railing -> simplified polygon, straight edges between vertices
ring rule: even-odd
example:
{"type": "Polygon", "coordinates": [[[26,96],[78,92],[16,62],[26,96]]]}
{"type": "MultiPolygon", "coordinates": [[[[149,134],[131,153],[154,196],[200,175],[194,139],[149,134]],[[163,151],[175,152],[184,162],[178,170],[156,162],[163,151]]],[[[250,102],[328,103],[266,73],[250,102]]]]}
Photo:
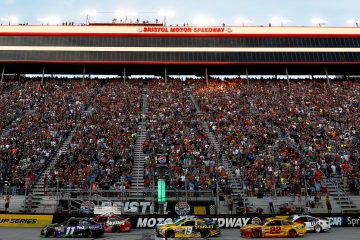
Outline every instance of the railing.
{"type": "MultiPolygon", "coordinates": [[[[139,200],[148,199],[152,200],[157,201],[157,189],[143,188],[145,189],[141,189],[109,190],[94,190],[72,189],[59,189],[59,199],[62,200],[75,199],[96,201],[109,200],[114,199],[127,201],[128,200],[139,200]]],[[[202,190],[200,191],[187,191],[188,195],[188,201],[193,201],[204,200],[209,201],[214,200],[215,196],[213,191],[207,190],[202,190]]],[[[166,190],[166,198],[170,200],[185,201],[186,190],[166,190]]]]}

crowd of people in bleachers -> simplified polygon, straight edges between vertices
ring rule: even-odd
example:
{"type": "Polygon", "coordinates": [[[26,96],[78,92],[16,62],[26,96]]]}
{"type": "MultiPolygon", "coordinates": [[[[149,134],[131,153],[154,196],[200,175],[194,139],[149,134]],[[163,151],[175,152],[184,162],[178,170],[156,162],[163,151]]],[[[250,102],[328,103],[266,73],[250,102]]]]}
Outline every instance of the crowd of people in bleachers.
{"type": "MultiPolygon", "coordinates": [[[[144,186],[151,189],[156,178],[165,178],[170,189],[208,190],[217,191],[218,187],[224,195],[232,192],[228,174],[219,162],[223,156],[231,161],[236,178],[248,196],[255,196],[260,193],[283,195],[320,195],[328,190],[321,183],[323,176],[334,178],[341,175],[341,183],[355,193],[359,191],[359,180],[360,138],[359,133],[360,83],[355,81],[334,81],[329,86],[320,81],[293,81],[289,84],[283,81],[266,81],[252,80],[249,85],[243,78],[223,81],[212,79],[208,85],[200,80],[179,81],[170,79],[166,84],[160,80],[147,81],[149,109],[145,119],[147,135],[142,149],[145,156],[144,173],[144,186]],[[222,150],[218,153],[210,142],[206,127],[214,133],[222,150]],[[197,114],[194,103],[189,99],[192,92],[200,106],[202,114],[197,114]]],[[[45,176],[45,191],[55,188],[58,183],[60,188],[119,190],[132,188],[132,168],[134,161],[134,149],[140,125],[142,108],[142,88],[143,80],[124,83],[118,80],[87,80],[85,85],[80,80],[58,79],[46,79],[43,84],[38,80],[5,81],[0,87],[1,94],[0,111],[0,190],[17,194],[31,188],[68,135],[73,131],[73,138],[63,153],[53,171],[45,176]]]]}
{"type": "Polygon", "coordinates": [[[79,121],[73,137],[66,151],[61,154],[54,171],[45,177],[46,187],[53,188],[60,180],[60,188],[81,189],[86,191],[90,189],[95,190],[118,190],[130,188],[132,183],[132,168],[134,160],[134,147],[137,134],[141,111],[141,97],[139,83],[125,84],[116,80],[112,81],[108,81],[102,86],[98,88],[98,93],[94,98],[88,114],[83,116],[79,121]]]}
{"type": "Polygon", "coordinates": [[[144,168],[144,185],[147,187],[152,187],[154,183],[154,179],[165,178],[170,189],[177,190],[183,190],[187,189],[193,191],[208,190],[216,192],[218,186],[220,191],[225,192],[231,191],[228,181],[228,174],[225,170],[219,163],[219,155],[211,144],[202,123],[203,119],[196,114],[195,106],[190,98],[190,92],[185,84],[177,80],[172,80],[167,83],[156,81],[150,81],[148,87],[149,109],[146,126],[147,132],[146,140],[143,145],[143,151],[146,157],[144,168]],[[161,164],[157,164],[161,158],[169,162],[163,169],[161,164]]]}
{"type": "Polygon", "coordinates": [[[58,80],[47,80],[43,86],[39,80],[31,80],[27,81],[5,82],[1,84],[2,112],[1,116],[2,130],[0,140],[0,189],[8,193],[17,194],[17,192],[23,193],[25,189],[29,190],[40,175],[49,161],[75,125],[76,120],[89,100],[87,97],[92,90],[92,86],[82,86],[78,81],[58,80]]]}
{"type": "Polygon", "coordinates": [[[274,193],[276,191],[278,195],[297,194],[303,194],[316,195],[326,191],[321,182],[323,174],[330,176],[341,174],[344,182],[355,192],[359,175],[359,116],[360,86],[358,82],[334,82],[328,87],[323,82],[307,81],[292,82],[289,86],[285,81],[255,81],[248,85],[244,80],[227,81],[223,82],[213,80],[208,87],[203,83],[198,83],[194,93],[198,98],[202,109],[206,114],[209,123],[209,128],[215,133],[223,148],[223,153],[231,160],[238,178],[247,194],[251,196],[260,192],[274,193]]]}

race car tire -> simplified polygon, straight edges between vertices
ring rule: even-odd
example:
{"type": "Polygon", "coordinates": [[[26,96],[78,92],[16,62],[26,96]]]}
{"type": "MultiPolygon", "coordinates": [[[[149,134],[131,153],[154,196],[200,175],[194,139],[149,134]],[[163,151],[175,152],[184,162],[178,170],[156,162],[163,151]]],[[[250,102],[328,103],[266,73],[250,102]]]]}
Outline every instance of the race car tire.
{"type": "Polygon", "coordinates": [[[296,231],[292,229],[292,231],[291,229],[288,233],[288,237],[291,238],[295,238],[297,236],[297,232],[296,231]]]}
{"type": "Polygon", "coordinates": [[[53,229],[48,229],[45,235],[47,237],[55,237],[56,235],[56,231],[53,229]]]}
{"type": "Polygon", "coordinates": [[[86,230],[84,234],[85,238],[91,238],[93,235],[91,230],[86,230]]]}
{"type": "Polygon", "coordinates": [[[175,235],[174,231],[170,230],[171,231],[166,231],[165,236],[165,238],[174,238],[175,236],[175,235]]]}
{"type": "Polygon", "coordinates": [[[112,232],[115,233],[119,233],[120,231],[120,227],[119,226],[115,226],[112,228],[112,232]]]}
{"type": "Polygon", "coordinates": [[[314,230],[317,234],[318,233],[322,232],[322,227],[320,225],[316,225],[314,228],[314,230]]]}
{"type": "Polygon", "coordinates": [[[206,230],[202,232],[201,235],[202,238],[208,238],[210,236],[210,232],[206,230]]]}
{"type": "Polygon", "coordinates": [[[255,238],[261,238],[261,231],[259,230],[254,230],[252,233],[252,237],[255,238]]]}

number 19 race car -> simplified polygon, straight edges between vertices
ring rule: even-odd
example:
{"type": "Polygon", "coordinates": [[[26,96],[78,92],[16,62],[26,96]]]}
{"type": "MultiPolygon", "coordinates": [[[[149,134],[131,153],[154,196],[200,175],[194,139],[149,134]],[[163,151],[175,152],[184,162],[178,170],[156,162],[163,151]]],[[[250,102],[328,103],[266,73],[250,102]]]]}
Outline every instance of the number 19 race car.
{"type": "Polygon", "coordinates": [[[85,237],[89,238],[102,236],[104,233],[104,229],[102,225],[90,220],[86,218],[72,218],[62,223],[52,224],[48,225],[41,230],[41,236],[44,237],[85,237]]]}
{"type": "Polygon", "coordinates": [[[217,222],[211,220],[207,220],[200,218],[187,218],[183,219],[179,219],[173,223],[160,225],[156,230],[157,237],[168,238],[205,238],[219,235],[220,233],[217,222]]]}
{"type": "Polygon", "coordinates": [[[263,237],[294,237],[301,236],[305,235],[306,231],[305,227],[303,223],[297,223],[282,219],[271,218],[267,218],[258,224],[250,224],[246,225],[240,229],[241,235],[242,237],[246,237],[250,238],[252,237],[256,238],[263,237]]]}

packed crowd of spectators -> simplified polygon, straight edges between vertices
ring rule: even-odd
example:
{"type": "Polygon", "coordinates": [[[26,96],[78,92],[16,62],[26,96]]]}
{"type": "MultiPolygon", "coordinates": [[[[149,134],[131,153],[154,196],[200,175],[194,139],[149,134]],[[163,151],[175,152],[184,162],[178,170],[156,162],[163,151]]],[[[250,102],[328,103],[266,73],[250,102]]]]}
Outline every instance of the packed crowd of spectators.
{"type": "Polygon", "coordinates": [[[148,88],[149,110],[146,123],[147,133],[146,139],[143,145],[143,151],[146,157],[144,168],[144,185],[147,187],[152,187],[154,183],[154,179],[162,178],[166,179],[169,189],[178,190],[183,190],[187,189],[192,191],[207,190],[217,192],[217,185],[222,192],[231,191],[228,181],[228,177],[227,173],[223,167],[219,165],[219,155],[211,144],[204,128],[202,125],[203,121],[202,116],[196,114],[195,106],[190,97],[190,92],[185,84],[178,80],[173,80],[166,83],[159,81],[149,81],[148,88]],[[162,168],[161,160],[169,162],[162,168]]]}
{"type": "Polygon", "coordinates": [[[319,194],[326,191],[321,184],[323,174],[329,175],[342,174],[344,181],[354,185],[359,175],[359,120],[360,84],[356,82],[333,82],[328,87],[321,82],[309,81],[291,82],[290,86],[286,82],[278,81],[252,81],[249,85],[242,79],[231,81],[212,81],[208,87],[203,83],[196,83],[197,87],[193,91],[199,100],[202,110],[206,115],[209,122],[209,128],[214,132],[221,143],[225,154],[232,161],[236,175],[241,183],[245,192],[251,196],[260,192],[276,193],[280,195],[297,194],[319,194]]]}
{"type": "Polygon", "coordinates": [[[7,106],[1,106],[5,113],[1,114],[2,118],[3,129],[0,141],[0,189],[8,193],[16,194],[32,187],[36,179],[42,172],[49,161],[71,130],[84,107],[89,101],[88,95],[92,90],[92,85],[82,86],[81,82],[55,79],[57,80],[46,79],[44,84],[35,79],[25,79],[15,82],[4,82],[1,86],[2,96],[7,106]],[[6,114],[13,111],[12,106],[14,109],[14,113],[6,114]]]}
{"type": "Polygon", "coordinates": [[[85,191],[91,189],[112,190],[127,189],[131,187],[132,181],[132,168],[134,160],[134,148],[140,119],[141,109],[141,103],[140,82],[124,84],[121,80],[108,80],[98,89],[98,93],[94,98],[90,108],[88,114],[83,116],[79,121],[73,137],[66,151],[62,153],[54,171],[45,177],[46,188],[54,188],[59,180],[59,188],[81,189],[85,191]]]}
{"type": "MultiPolygon", "coordinates": [[[[231,161],[236,178],[248,196],[255,196],[260,193],[283,195],[322,195],[327,189],[320,183],[324,175],[333,179],[341,177],[341,184],[355,193],[359,192],[360,138],[359,133],[360,83],[356,81],[333,81],[329,86],[320,81],[293,81],[289,84],[282,81],[266,81],[252,80],[249,85],[244,79],[225,80],[211,80],[208,86],[204,81],[190,80],[185,83],[178,80],[170,80],[166,83],[157,80],[149,81],[147,95],[149,110],[145,119],[147,134],[142,148],[145,156],[144,173],[144,184],[148,189],[154,186],[154,179],[165,178],[170,189],[183,190],[211,190],[232,193],[228,180],[228,174],[219,162],[223,155],[231,161]],[[215,151],[203,126],[203,122],[208,122],[207,128],[214,133],[221,147],[220,153],[215,151]],[[198,101],[203,114],[197,114],[190,96],[191,91],[198,101]]],[[[42,85],[39,79],[24,79],[17,81],[6,81],[0,85],[0,190],[16,194],[31,187],[65,139],[73,130],[73,138],[52,172],[45,176],[45,190],[56,187],[58,182],[60,188],[97,189],[111,190],[131,188],[135,143],[140,126],[142,106],[142,81],[124,82],[117,80],[86,80],[86,85],[80,80],[58,79],[46,79],[42,85]]]]}

